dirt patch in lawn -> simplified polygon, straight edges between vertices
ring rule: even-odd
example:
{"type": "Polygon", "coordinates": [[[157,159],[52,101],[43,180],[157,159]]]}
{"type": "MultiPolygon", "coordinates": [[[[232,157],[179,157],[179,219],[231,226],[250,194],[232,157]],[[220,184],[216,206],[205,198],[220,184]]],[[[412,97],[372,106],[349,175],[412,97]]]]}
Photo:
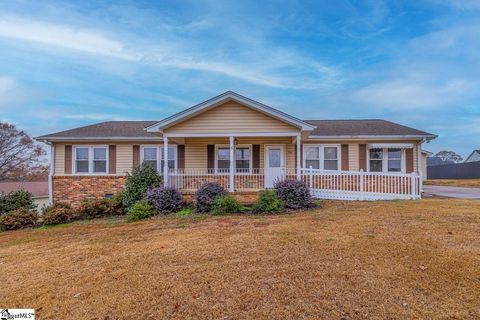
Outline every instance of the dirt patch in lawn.
{"type": "Polygon", "coordinates": [[[116,220],[101,220],[73,224],[67,227],[0,233],[0,299],[2,307],[22,307],[35,308],[39,319],[162,319],[166,318],[237,319],[249,318],[304,319],[334,319],[437,318],[480,319],[480,202],[471,200],[427,200],[366,203],[352,202],[326,202],[324,208],[291,215],[210,217],[205,219],[164,217],[136,223],[126,223],[116,220]]]}
{"type": "Polygon", "coordinates": [[[426,185],[433,185],[446,186],[465,187],[469,187],[480,188],[480,179],[438,179],[434,180],[428,180],[423,183],[426,185]]]}

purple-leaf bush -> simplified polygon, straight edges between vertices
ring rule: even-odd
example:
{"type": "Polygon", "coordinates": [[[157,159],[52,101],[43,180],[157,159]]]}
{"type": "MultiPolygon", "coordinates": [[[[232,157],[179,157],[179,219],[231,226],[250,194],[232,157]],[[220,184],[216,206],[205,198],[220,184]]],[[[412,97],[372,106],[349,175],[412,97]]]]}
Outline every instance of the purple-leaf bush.
{"type": "Polygon", "coordinates": [[[309,190],[307,186],[303,181],[295,180],[290,180],[282,180],[274,182],[274,188],[278,196],[284,203],[286,208],[293,209],[311,208],[315,206],[313,199],[309,190]]]}
{"type": "Polygon", "coordinates": [[[173,188],[169,187],[159,187],[157,188],[153,188],[148,190],[146,194],[146,198],[147,200],[157,212],[164,214],[180,211],[183,208],[184,204],[183,198],[179,191],[173,188]]]}
{"type": "Polygon", "coordinates": [[[196,195],[196,208],[198,212],[208,212],[210,211],[215,200],[219,196],[226,195],[227,193],[225,189],[221,185],[214,183],[205,183],[197,190],[196,195]]]}

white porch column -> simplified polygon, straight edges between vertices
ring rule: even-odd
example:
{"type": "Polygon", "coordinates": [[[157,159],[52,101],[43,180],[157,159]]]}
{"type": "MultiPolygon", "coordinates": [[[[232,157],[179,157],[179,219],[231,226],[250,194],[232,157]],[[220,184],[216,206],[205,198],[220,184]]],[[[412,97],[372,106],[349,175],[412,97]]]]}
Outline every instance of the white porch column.
{"type": "Polygon", "coordinates": [[[235,188],[234,187],[234,166],[235,162],[234,155],[234,147],[235,149],[234,142],[234,137],[230,135],[229,140],[230,159],[229,176],[229,190],[230,192],[234,192],[235,188]]]}
{"type": "Polygon", "coordinates": [[[420,195],[423,191],[423,173],[422,154],[422,149],[421,145],[423,141],[423,140],[419,142],[417,146],[417,155],[418,161],[417,159],[418,173],[419,177],[420,175],[419,181],[420,185],[419,190],[420,188],[420,195]]]}
{"type": "Polygon", "coordinates": [[[300,180],[301,178],[301,171],[300,173],[301,165],[301,136],[299,135],[297,135],[296,140],[296,163],[297,179],[300,180]]]}
{"type": "Polygon", "coordinates": [[[164,135],[164,144],[163,159],[164,163],[163,170],[163,174],[164,186],[168,186],[168,173],[169,169],[168,168],[168,137],[165,137],[164,135]]]}

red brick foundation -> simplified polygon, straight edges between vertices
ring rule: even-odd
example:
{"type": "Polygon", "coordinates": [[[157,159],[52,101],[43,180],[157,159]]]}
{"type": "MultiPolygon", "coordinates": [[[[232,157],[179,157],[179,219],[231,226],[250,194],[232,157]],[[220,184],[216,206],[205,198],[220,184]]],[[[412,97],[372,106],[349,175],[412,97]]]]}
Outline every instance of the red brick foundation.
{"type": "Polygon", "coordinates": [[[64,202],[72,204],[77,204],[83,200],[95,198],[104,198],[106,194],[114,194],[119,191],[123,190],[126,179],[126,176],[53,176],[53,202],[64,202]]]}
{"type": "MultiPolygon", "coordinates": [[[[66,202],[74,205],[86,199],[100,198],[104,198],[106,194],[114,194],[119,191],[122,191],[127,177],[125,176],[53,176],[53,198],[54,202],[66,202]]],[[[230,194],[242,203],[247,204],[255,203],[258,199],[258,191],[238,191],[230,194]]],[[[186,202],[190,202],[194,201],[194,192],[186,192],[182,194],[186,202]]]]}

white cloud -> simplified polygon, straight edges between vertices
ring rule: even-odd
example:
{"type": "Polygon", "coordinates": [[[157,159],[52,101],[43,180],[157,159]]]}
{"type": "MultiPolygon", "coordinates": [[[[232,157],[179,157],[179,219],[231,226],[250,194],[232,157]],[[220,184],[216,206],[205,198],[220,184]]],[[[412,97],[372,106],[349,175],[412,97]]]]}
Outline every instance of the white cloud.
{"type": "Polygon", "coordinates": [[[10,77],[2,76],[0,76],[0,97],[10,91],[16,87],[16,83],[14,79],[10,77]]]}
{"type": "Polygon", "coordinates": [[[112,39],[96,31],[91,31],[43,22],[22,19],[14,17],[5,17],[0,17],[0,37],[3,37],[34,42],[61,47],[67,49],[93,54],[102,55],[131,60],[136,60],[140,58],[137,54],[126,52],[124,45],[120,42],[112,39]]]}
{"type": "MultiPolygon", "coordinates": [[[[248,52],[255,52],[259,54],[254,61],[247,61],[233,57],[217,59],[214,54],[210,54],[207,59],[203,57],[204,52],[182,38],[169,35],[169,39],[154,43],[140,45],[135,43],[128,43],[112,38],[97,30],[87,30],[69,26],[25,19],[9,16],[0,16],[0,37],[30,42],[42,45],[53,46],[81,53],[117,58],[158,67],[165,67],[214,73],[243,80],[250,83],[269,87],[288,88],[305,88],[316,87],[325,76],[329,79],[339,74],[336,70],[292,53],[286,54],[276,54],[260,43],[257,48],[249,48],[248,52]],[[301,77],[298,75],[291,77],[281,69],[293,67],[311,71],[313,74],[301,77]],[[262,58],[260,51],[267,55],[262,58]]],[[[187,29],[209,26],[211,22],[205,21],[189,24],[187,29]]]]}
{"type": "Polygon", "coordinates": [[[435,84],[424,83],[410,79],[395,80],[384,82],[378,82],[355,91],[352,96],[353,100],[373,107],[384,108],[397,109],[401,110],[415,108],[439,108],[460,100],[462,95],[469,90],[473,88],[474,84],[461,80],[451,80],[441,85],[435,84]]]}
{"type": "Polygon", "coordinates": [[[7,76],[0,76],[0,105],[1,111],[5,111],[9,109],[14,109],[20,104],[30,100],[36,99],[42,95],[39,91],[24,87],[17,82],[14,78],[7,76]]]}

